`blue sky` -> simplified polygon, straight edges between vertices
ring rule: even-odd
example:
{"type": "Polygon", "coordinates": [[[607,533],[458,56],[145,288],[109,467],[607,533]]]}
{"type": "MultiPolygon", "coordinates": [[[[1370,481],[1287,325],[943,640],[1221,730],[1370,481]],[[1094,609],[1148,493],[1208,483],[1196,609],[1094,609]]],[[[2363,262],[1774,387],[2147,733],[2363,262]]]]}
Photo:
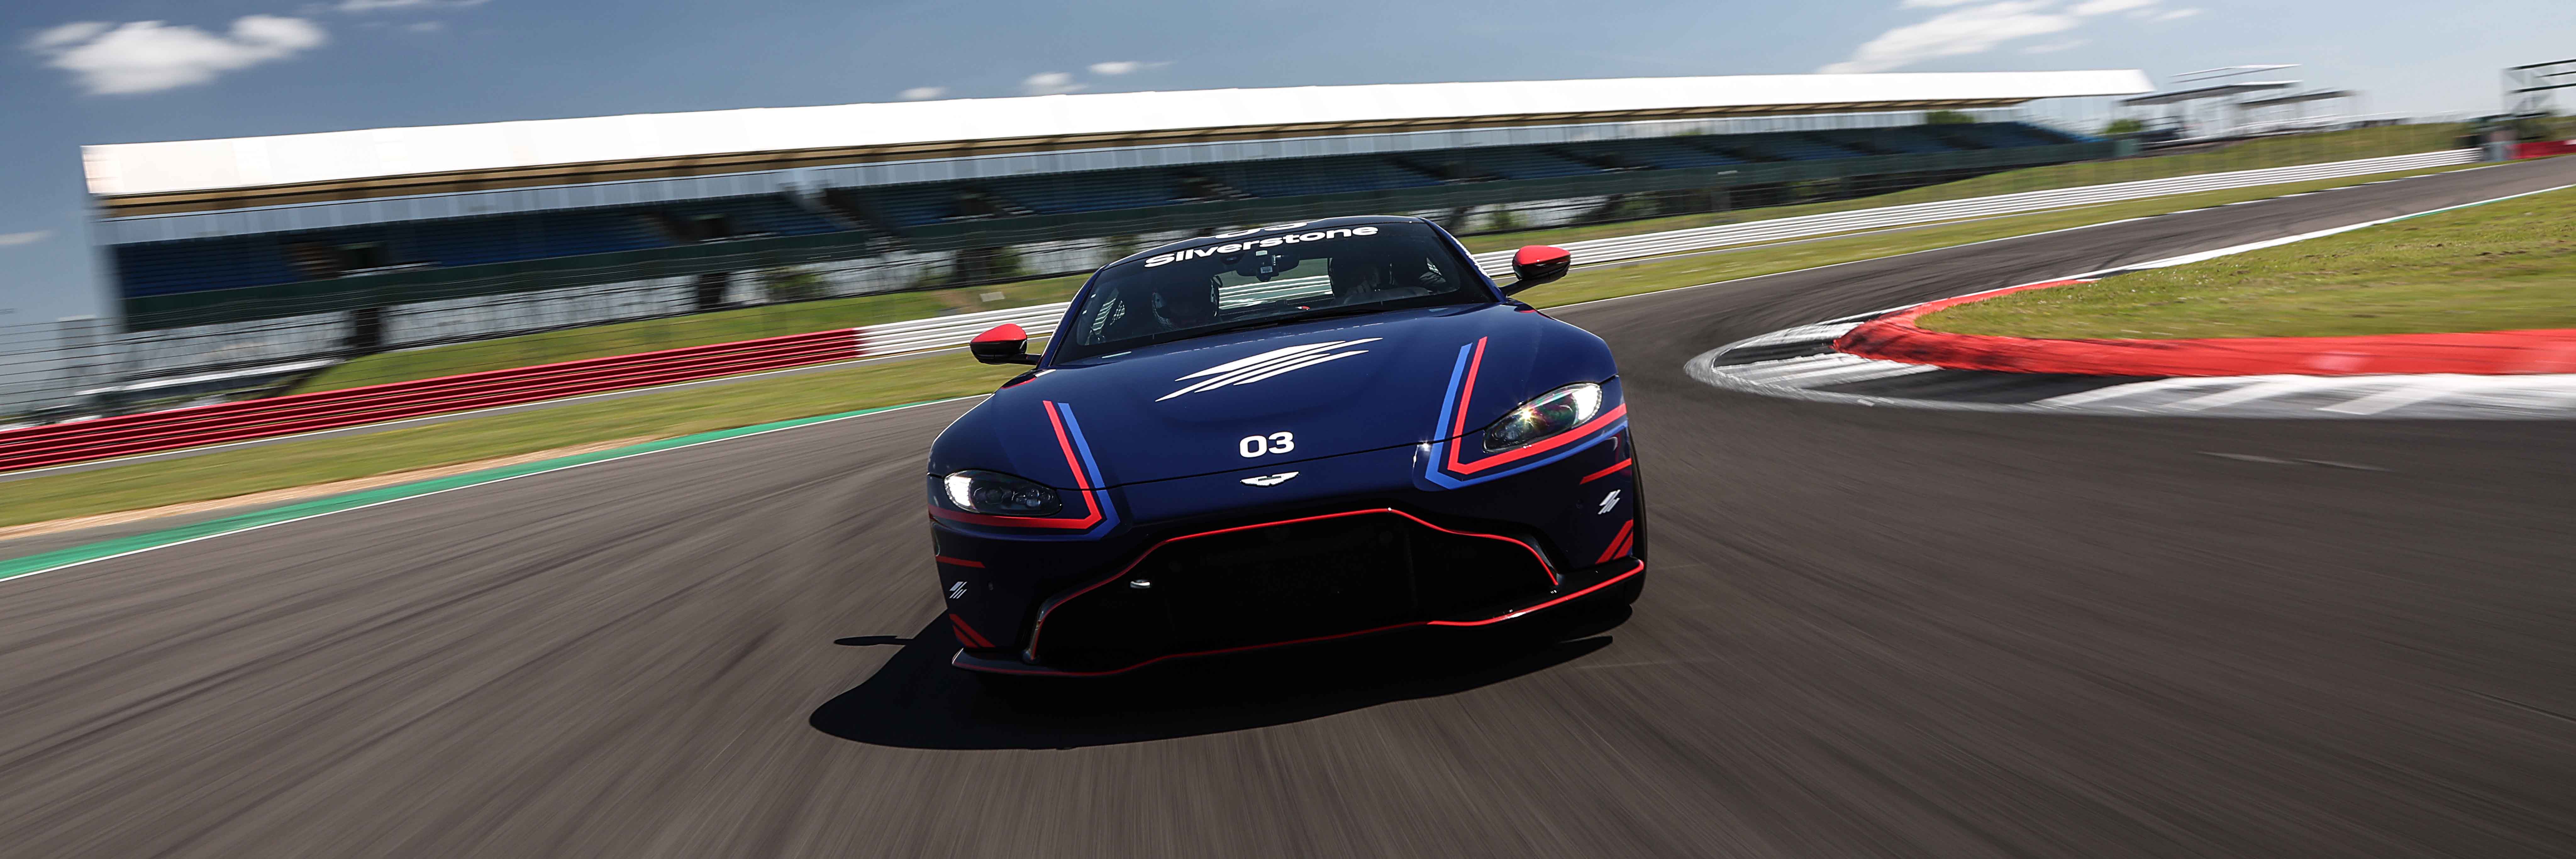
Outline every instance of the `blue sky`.
{"type": "Polygon", "coordinates": [[[2234,63],[2297,62],[2303,79],[2369,91],[2371,111],[2485,112],[2497,109],[2500,67],[2576,55],[2576,4],[2561,0],[2456,0],[2444,4],[2376,0],[1870,0],[1594,2],[1129,4],[626,0],[20,0],[0,5],[0,326],[99,311],[101,287],[87,240],[78,145],[576,116],[1077,91],[1836,71],[1946,71],[2142,68],[2157,76],[2234,63]]]}

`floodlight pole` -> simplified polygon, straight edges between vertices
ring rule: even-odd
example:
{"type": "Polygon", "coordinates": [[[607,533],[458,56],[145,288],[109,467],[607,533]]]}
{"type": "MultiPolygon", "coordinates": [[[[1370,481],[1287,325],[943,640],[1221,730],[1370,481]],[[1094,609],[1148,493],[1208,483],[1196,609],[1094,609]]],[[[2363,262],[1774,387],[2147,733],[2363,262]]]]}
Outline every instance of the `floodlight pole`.
{"type": "Polygon", "coordinates": [[[2563,60],[2509,67],[2504,70],[2504,111],[2509,116],[2537,116],[2552,109],[2552,91],[2576,86],[2576,59],[2563,60]]]}

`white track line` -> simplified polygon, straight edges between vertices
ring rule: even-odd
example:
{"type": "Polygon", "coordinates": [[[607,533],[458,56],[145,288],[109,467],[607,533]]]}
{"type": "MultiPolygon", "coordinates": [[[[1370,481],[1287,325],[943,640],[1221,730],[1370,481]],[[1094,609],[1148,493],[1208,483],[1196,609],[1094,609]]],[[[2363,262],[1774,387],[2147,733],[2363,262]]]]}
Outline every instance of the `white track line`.
{"type": "Polygon", "coordinates": [[[2520,380],[2511,377],[2483,376],[2459,374],[2422,374],[2408,377],[2406,382],[2396,387],[2333,405],[2320,407],[2320,411],[2354,415],[2373,415],[2455,394],[2517,384],[2520,380]]]}
{"type": "MultiPolygon", "coordinates": [[[[964,350],[965,344],[868,356],[823,363],[626,389],[414,417],[268,437],[10,471],[0,471],[0,476],[17,479],[65,469],[90,469],[155,458],[178,458],[175,454],[199,455],[240,447],[262,445],[365,430],[380,431],[416,424],[430,424],[512,410],[535,411],[534,407],[550,407],[592,400],[671,391],[695,387],[724,385],[776,375],[811,372],[922,357],[939,352],[964,350]]],[[[1032,335],[1031,341],[1043,339],[1050,335],[1032,335]]]]}
{"type": "Polygon", "coordinates": [[[178,546],[344,513],[367,509],[530,477],[706,445],[923,407],[984,398],[988,393],[877,409],[855,414],[728,436],[572,464],[370,503],[245,527],[78,561],[12,576],[5,582],[16,582],[43,574],[178,546]]]}
{"type": "Polygon", "coordinates": [[[2370,377],[2334,376],[2251,376],[2237,378],[2245,382],[2230,390],[2203,395],[2166,404],[2164,408],[2186,411],[2199,411],[2267,398],[2315,390],[2367,386],[2370,377]]]}
{"type": "Polygon", "coordinates": [[[2248,377],[2178,377],[2109,386],[2057,396],[2036,401],[2031,405],[2055,408],[2092,405],[2104,401],[2181,390],[2214,387],[2232,387],[2248,377]]]}

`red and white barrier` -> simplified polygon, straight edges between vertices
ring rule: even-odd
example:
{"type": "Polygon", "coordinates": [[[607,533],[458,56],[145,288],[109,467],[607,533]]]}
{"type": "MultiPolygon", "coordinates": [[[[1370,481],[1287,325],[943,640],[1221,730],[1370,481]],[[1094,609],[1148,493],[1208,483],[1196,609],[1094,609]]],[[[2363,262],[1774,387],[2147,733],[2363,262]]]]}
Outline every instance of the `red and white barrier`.
{"type": "Polygon", "coordinates": [[[2526,142],[2517,144],[2512,157],[2518,160],[2576,154],[2576,140],[2548,141],[2526,142]]]}
{"type": "Polygon", "coordinates": [[[1947,333],[1920,328],[1921,318],[1941,310],[2024,291],[2095,282],[2081,279],[2040,283],[1925,303],[1858,325],[1834,341],[1835,351],[1864,358],[1961,370],[2078,375],[2194,377],[2285,375],[2475,374],[2480,375],[2576,373],[2576,330],[2547,329],[2341,336],[2144,339],[2053,339],[1947,333]]]}
{"type": "Polygon", "coordinates": [[[607,357],[265,399],[216,404],[71,423],[28,427],[0,432],[0,472],[281,436],[581,395],[852,359],[865,355],[866,329],[836,329],[827,331],[607,357]]]}

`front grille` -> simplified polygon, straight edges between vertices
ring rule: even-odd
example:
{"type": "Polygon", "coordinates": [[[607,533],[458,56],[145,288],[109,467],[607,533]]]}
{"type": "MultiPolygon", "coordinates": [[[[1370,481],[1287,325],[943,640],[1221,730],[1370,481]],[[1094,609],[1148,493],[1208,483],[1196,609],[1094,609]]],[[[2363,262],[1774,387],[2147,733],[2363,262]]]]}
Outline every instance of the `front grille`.
{"type": "Polygon", "coordinates": [[[1462,617],[1525,603],[1546,593],[1552,586],[1547,572],[1524,545],[1493,538],[1447,533],[1383,511],[1295,522],[1174,540],[1154,549],[1118,579],[1064,601],[1046,616],[1037,647],[1040,661],[1066,668],[1123,666],[1157,656],[1328,636],[1426,620],[1462,617]]]}

